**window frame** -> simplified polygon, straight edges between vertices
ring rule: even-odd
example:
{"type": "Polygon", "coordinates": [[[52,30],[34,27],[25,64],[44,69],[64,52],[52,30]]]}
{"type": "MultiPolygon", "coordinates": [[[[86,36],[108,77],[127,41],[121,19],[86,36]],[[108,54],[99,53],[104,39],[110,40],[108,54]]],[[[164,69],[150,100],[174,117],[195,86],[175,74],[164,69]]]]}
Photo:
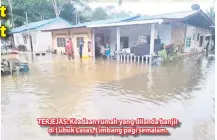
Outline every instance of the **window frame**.
{"type": "Polygon", "coordinates": [[[191,46],[192,38],[190,37],[186,37],[185,43],[185,47],[188,48],[192,47],[191,46]]]}
{"type": "Polygon", "coordinates": [[[67,46],[66,45],[66,38],[64,37],[57,37],[56,40],[56,44],[58,48],[63,47],[67,46]]]}

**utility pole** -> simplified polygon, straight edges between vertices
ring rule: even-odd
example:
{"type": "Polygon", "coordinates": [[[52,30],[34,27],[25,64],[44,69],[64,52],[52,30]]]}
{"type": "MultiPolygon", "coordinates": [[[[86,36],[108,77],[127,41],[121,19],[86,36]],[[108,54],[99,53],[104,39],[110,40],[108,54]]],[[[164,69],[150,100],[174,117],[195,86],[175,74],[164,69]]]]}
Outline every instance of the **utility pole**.
{"type": "Polygon", "coordinates": [[[77,26],[78,20],[78,16],[77,9],[77,5],[75,4],[74,3],[75,7],[75,15],[76,19],[75,23],[77,26]]]}
{"type": "MultiPolygon", "coordinates": [[[[78,22],[78,19],[77,8],[76,9],[76,26],[78,22]]],[[[77,7],[77,6],[76,5],[76,7],[77,7]]]]}
{"type": "Polygon", "coordinates": [[[10,0],[8,0],[9,5],[11,10],[11,17],[13,29],[15,27],[13,14],[13,8],[10,0]]]}
{"type": "MultiPolygon", "coordinates": [[[[31,48],[30,44],[31,46],[30,41],[31,43],[30,39],[30,35],[28,23],[28,17],[27,12],[25,12],[26,16],[26,24],[28,32],[29,45],[31,48]]],[[[27,44],[28,44],[28,43],[27,42],[27,44]]]]}
{"type": "Polygon", "coordinates": [[[71,0],[71,4],[75,7],[75,11],[71,14],[73,15],[75,12],[75,23],[77,26],[78,22],[78,12],[77,7],[78,9],[76,2],[72,0],[71,0]]]}

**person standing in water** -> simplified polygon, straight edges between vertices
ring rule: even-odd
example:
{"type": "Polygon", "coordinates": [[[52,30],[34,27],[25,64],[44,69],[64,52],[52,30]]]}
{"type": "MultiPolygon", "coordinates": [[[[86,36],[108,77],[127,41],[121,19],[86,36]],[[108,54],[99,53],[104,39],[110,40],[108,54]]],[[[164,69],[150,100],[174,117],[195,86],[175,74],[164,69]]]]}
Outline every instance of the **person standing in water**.
{"type": "Polygon", "coordinates": [[[68,57],[69,60],[74,59],[74,51],[71,39],[69,39],[66,44],[65,51],[66,49],[66,55],[67,53],[68,57]]]}
{"type": "Polygon", "coordinates": [[[105,54],[108,60],[110,57],[110,47],[108,43],[106,43],[105,50],[105,54]]]}
{"type": "Polygon", "coordinates": [[[80,58],[82,58],[83,48],[84,44],[84,40],[83,42],[82,40],[79,46],[79,52],[80,58]]]}
{"type": "Polygon", "coordinates": [[[92,53],[91,43],[92,42],[88,41],[88,56],[91,57],[92,56],[91,51],[92,53]]]}

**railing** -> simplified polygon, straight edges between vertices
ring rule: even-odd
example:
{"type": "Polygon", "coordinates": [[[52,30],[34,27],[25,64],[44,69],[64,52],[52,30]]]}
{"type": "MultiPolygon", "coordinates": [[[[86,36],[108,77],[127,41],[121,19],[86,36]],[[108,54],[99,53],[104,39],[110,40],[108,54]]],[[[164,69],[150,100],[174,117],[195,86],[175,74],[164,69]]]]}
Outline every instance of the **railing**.
{"type": "Polygon", "coordinates": [[[143,64],[147,64],[145,65],[149,64],[150,59],[150,55],[147,55],[137,56],[133,54],[116,54],[116,58],[118,62],[125,63],[136,63],[136,61],[139,65],[140,63],[143,64]]]}

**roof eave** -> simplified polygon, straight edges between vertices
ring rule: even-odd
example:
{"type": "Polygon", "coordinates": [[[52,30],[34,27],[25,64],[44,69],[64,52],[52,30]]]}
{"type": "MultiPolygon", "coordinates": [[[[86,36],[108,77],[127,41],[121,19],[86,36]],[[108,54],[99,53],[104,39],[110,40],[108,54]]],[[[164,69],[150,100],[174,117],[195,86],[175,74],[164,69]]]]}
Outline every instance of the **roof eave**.
{"type": "Polygon", "coordinates": [[[203,17],[204,15],[204,18],[208,20],[212,25],[216,25],[215,24],[202,10],[198,10],[198,11],[191,15],[184,18],[182,18],[182,20],[186,20],[190,18],[196,14],[200,13],[203,17]]]}
{"type": "Polygon", "coordinates": [[[124,22],[113,23],[107,24],[92,25],[88,25],[87,27],[89,28],[102,27],[104,27],[121,26],[130,25],[134,25],[145,24],[158,23],[162,23],[165,21],[162,19],[154,19],[152,20],[144,20],[138,21],[124,22]]]}
{"type": "Polygon", "coordinates": [[[61,30],[65,30],[77,28],[83,28],[87,26],[80,26],[78,27],[71,27],[65,28],[55,29],[41,30],[43,32],[51,32],[61,30]]]}

